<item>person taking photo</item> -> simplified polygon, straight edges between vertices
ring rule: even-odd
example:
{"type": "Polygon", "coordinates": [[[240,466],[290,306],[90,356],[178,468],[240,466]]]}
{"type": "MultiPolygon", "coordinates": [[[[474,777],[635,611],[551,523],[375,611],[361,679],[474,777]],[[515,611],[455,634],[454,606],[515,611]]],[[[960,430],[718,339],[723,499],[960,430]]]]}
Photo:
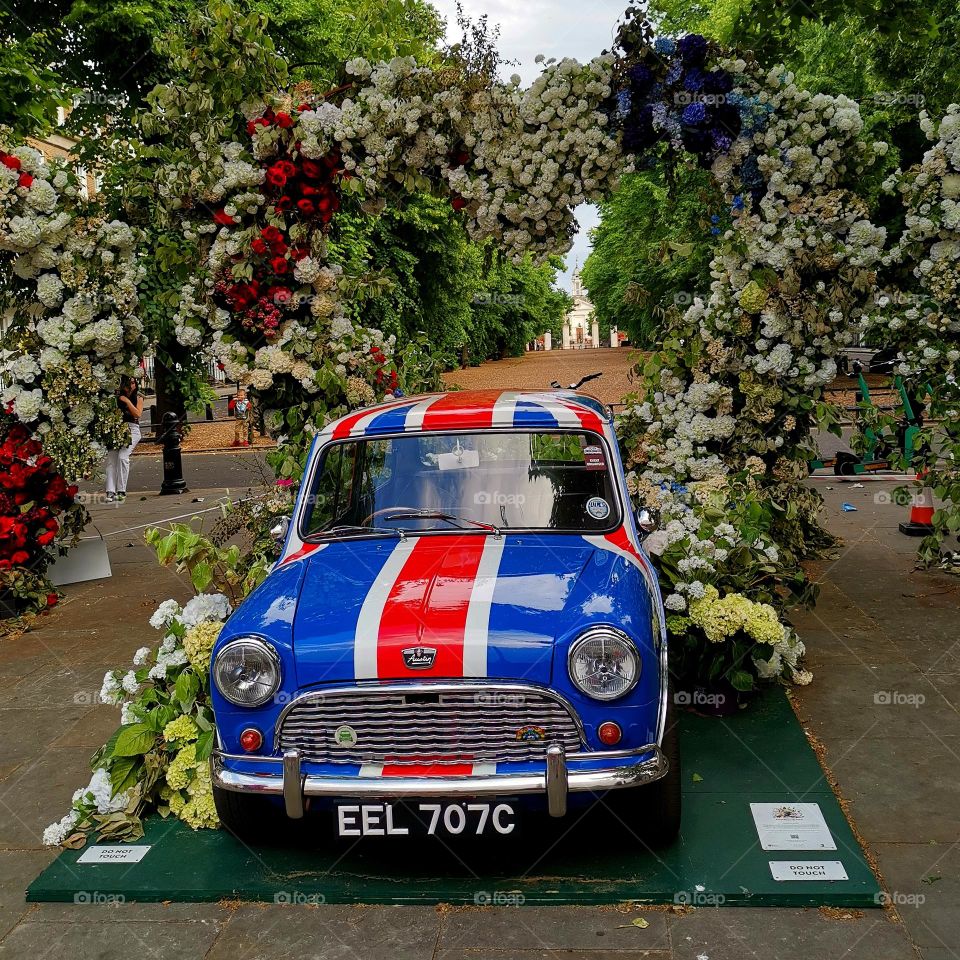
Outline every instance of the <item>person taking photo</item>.
{"type": "Polygon", "coordinates": [[[126,497],[126,491],[129,474],[130,457],[142,437],[139,423],[143,407],[143,401],[139,394],[138,383],[134,377],[123,375],[117,394],[117,403],[125,424],[129,427],[131,443],[121,449],[108,451],[106,458],[106,502],[123,502],[126,497]]]}

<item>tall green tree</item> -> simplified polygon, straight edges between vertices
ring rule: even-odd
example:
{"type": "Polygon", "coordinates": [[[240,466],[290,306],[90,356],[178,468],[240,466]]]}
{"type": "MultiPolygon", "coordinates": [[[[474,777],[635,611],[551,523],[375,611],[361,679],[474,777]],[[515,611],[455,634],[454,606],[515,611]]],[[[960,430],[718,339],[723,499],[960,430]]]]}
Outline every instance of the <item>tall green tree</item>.
{"type": "MultiPolygon", "coordinates": [[[[78,129],[103,121],[103,117],[128,118],[145,105],[146,97],[156,84],[168,82],[176,73],[158,41],[188,27],[191,15],[205,8],[204,0],[71,0],[12,0],[8,35],[20,42],[36,34],[54,41],[53,63],[64,78],[79,89],[73,121],[78,129]]],[[[376,60],[409,54],[428,61],[434,55],[444,27],[441,18],[425,0],[353,0],[349,5],[329,0],[238,0],[237,12],[264,16],[264,28],[279,54],[290,63],[293,81],[308,80],[321,85],[335,81],[343,60],[362,55],[376,60]]]]}
{"type": "Polygon", "coordinates": [[[709,293],[709,265],[713,237],[721,228],[721,198],[708,171],[683,165],[671,170],[665,162],[656,168],[625,177],[617,191],[601,207],[601,222],[592,234],[593,248],[581,273],[602,327],[614,325],[629,333],[633,345],[644,348],[655,346],[667,312],[688,306],[694,295],[709,293]]]}
{"type": "Polygon", "coordinates": [[[25,29],[8,13],[0,10],[0,125],[10,128],[14,133],[22,136],[44,133],[57,124],[58,108],[69,104],[73,91],[51,64],[55,57],[59,37],[55,30],[25,29]]]}

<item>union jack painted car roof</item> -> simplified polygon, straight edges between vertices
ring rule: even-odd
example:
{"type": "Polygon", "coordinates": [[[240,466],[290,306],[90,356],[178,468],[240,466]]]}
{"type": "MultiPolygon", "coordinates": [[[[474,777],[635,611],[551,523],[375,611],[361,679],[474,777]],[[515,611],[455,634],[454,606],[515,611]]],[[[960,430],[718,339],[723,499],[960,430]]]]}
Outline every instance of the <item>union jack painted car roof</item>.
{"type": "Polygon", "coordinates": [[[497,428],[578,428],[602,433],[611,420],[607,408],[594,397],[569,391],[517,391],[483,390],[443,393],[395,399],[351,413],[326,425],[319,437],[323,440],[422,431],[497,428]]]}

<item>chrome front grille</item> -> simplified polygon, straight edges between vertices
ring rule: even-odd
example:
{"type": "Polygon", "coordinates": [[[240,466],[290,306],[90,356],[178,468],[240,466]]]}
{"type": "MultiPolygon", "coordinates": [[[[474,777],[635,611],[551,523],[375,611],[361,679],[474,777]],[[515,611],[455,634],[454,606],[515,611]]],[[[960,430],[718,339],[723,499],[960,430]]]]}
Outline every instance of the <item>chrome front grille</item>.
{"type": "Polygon", "coordinates": [[[562,699],[537,688],[422,684],[412,687],[356,688],[307,694],[292,702],[280,717],[276,746],[282,750],[298,749],[304,761],[342,763],[444,764],[542,759],[549,743],[561,743],[569,754],[582,749],[581,727],[572,709],[562,699]]]}

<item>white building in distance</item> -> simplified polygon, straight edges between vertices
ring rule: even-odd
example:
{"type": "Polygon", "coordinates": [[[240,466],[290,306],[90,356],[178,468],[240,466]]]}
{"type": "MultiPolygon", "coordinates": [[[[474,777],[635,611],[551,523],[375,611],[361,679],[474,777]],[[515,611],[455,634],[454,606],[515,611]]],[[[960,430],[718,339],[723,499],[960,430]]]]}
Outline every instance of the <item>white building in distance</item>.
{"type": "Polygon", "coordinates": [[[599,339],[599,326],[595,318],[594,307],[584,290],[579,269],[574,271],[572,282],[572,293],[573,305],[565,318],[562,330],[563,349],[581,349],[600,346],[599,339]]]}

